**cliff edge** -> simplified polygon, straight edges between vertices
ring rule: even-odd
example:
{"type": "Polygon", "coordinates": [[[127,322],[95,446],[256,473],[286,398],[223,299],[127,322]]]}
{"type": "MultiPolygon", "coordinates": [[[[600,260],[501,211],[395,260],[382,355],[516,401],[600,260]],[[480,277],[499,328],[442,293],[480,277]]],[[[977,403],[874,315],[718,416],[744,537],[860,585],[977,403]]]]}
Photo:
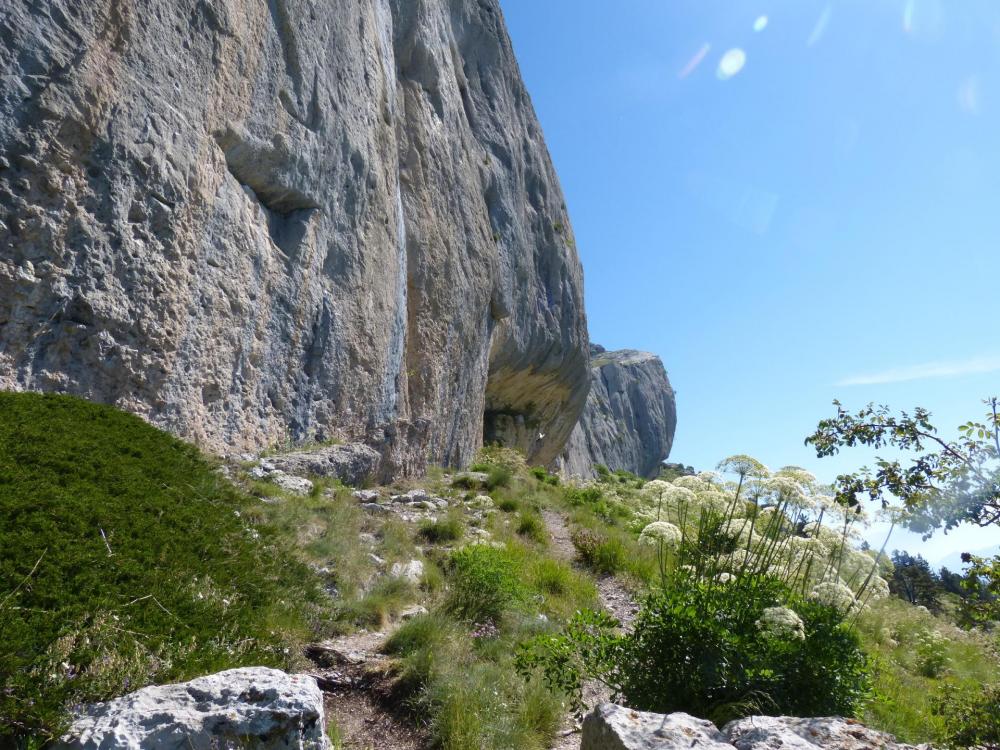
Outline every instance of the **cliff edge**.
{"type": "Polygon", "coordinates": [[[597,345],[591,345],[591,390],[583,413],[557,465],[561,472],[569,476],[588,478],[595,476],[594,465],[601,464],[612,470],[625,470],[643,477],[652,478],[658,475],[662,462],[669,456],[676,427],[676,410],[675,395],[662,362],[656,355],[632,350],[609,352],[597,345]]]}

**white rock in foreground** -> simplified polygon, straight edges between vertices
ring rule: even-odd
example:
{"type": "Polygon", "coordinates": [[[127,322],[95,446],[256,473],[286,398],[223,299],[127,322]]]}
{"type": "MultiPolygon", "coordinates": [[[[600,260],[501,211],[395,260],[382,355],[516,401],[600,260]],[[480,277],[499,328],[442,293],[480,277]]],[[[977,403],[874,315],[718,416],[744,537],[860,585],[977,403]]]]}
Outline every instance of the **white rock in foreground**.
{"type": "Polygon", "coordinates": [[[148,687],[111,701],[90,705],[76,719],[57,747],[67,750],[111,750],[119,748],[169,750],[221,750],[231,748],[253,748],[261,750],[328,750],[322,694],[313,677],[292,675],[273,669],[257,667],[230,670],[179,684],[148,687]]]}
{"type": "Polygon", "coordinates": [[[823,718],[770,717],[756,716],[730,722],[722,729],[729,742],[739,750],[815,750],[819,748],[826,750],[912,750],[913,746],[897,743],[891,735],[868,728],[854,720],[837,717],[823,718]]]}
{"type": "Polygon", "coordinates": [[[640,712],[614,704],[603,704],[592,711],[584,718],[581,750],[733,750],[724,737],[712,723],[683,713],[676,713],[668,715],[640,712]]]}
{"type": "MultiPolygon", "coordinates": [[[[899,743],[889,734],[870,729],[854,720],[837,717],[809,718],[754,716],[731,722],[720,732],[709,722],[679,712],[667,715],[641,712],[613,704],[604,704],[593,710],[584,720],[581,750],[690,750],[697,747],[712,750],[919,750],[912,746],[899,743]]],[[[918,747],[927,750],[928,745],[918,747]]]]}

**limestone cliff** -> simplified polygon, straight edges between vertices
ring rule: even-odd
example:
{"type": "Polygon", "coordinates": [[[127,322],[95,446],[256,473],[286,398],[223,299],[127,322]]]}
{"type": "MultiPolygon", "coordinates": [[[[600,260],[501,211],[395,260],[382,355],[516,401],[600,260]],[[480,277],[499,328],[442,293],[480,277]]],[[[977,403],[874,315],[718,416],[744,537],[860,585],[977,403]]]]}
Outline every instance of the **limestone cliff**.
{"type": "Polygon", "coordinates": [[[674,393],[660,358],[652,354],[630,350],[608,352],[595,344],[591,349],[591,375],[592,385],[585,409],[557,465],[565,475],[587,478],[594,476],[594,464],[602,464],[612,470],[626,470],[643,477],[655,477],[670,452],[676,427],[676,409],[674,393]]]}
{"type": "Polygon", "coordinates": [[[257,448],[278,442],[334,438],[372,444],[384,454],[383,474],[418,473],[427,462],[462,464],[486,436],[521,447],[535,464],[556,459],[576,421],[588,391],[587,338],[581,273],[562,194],[513,54],[497,0],[51,0],[0,2],[0,388],[71,392],[129,409],[160,425],[214,449],[257,448]]]}

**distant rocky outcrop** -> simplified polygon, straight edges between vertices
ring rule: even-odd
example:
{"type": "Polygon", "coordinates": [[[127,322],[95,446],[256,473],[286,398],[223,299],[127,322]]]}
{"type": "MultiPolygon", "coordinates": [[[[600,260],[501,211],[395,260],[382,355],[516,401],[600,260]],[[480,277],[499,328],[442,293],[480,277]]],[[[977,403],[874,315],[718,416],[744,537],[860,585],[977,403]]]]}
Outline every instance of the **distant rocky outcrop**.
{"type": "Polygon", "coordinates": [[[584,410],[557,465],[561,472],[569,476],[588,478],[594,476],[594,465],[601,464],[612,470],[625,470],[644,477],[655,477],[671,451],[676,425],[676,407],[674,394],[661,359],[653,354],[631,350],[608,352],[603,347],[591,345],[591,390],[584,410]]]}
{"type": "Polygon", "coordinates": [[[305,441],[367,444],[379,451],[381,477],[420,473],[427,463],[464,465],[486,438],[519,447],[533,463],[546,464],[558,457],[583,407],[589,386],[582,274],[562,193],[509,41],[498,0],[268,0],[49,0],[0,6],[0,389],[68,392],[119,406],[210,448],[242,451],[305,441]]]}
{"type": "Polygon", "coordinates": [[[710,722],[682,713],[666,715],[636,711],[616,704],[604,704],[594,709],[584,720],[581,750],[776,750],[780,748],[790,750],[917,750],[911,746],[899,743],[890,735],[870,729],[853,720],[838,717],[822,718],[805,718],[754,716],[731,722],[719,730],[710,722]]]}
{"type": "Polygon", "coordinates": [[[326,735],[323,696],[314,677],[288,674],[277,670],[260,667],[235,669],[177,684],[147,687],[116,699],[83,707],[74,718],[68,732],[56,746],[60,750],[104,750],[108,748],[208,750],[220,748],[253,748],[257,750],[329,750],[330,743],[326,735]]]}

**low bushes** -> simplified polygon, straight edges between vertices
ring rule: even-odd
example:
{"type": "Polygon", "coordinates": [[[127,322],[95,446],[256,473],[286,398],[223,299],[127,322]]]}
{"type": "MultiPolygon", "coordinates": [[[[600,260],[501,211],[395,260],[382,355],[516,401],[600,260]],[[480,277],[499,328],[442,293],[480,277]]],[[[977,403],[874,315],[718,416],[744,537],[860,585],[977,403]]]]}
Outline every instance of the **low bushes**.
{"type": "Polygon", "coordinates": [[[309,637],[323,599],[308,568],[299,562],[271,525],[255,522],[254,502],[221,477],[195,448],[115,409],[62,396],[1,393],[0,398],[0,728],[0,746],[17,737],[50,737],[60,732],[68,705],[107,699],[153,682],[181,679],[240,665],[292,666],[298,640],[309,637]]]}
{"type": "Polygon", "coordinates": [[[539,667],[550,684],[565,689],[578,686],[585,674],[607,683],[626,704],[637,709],[665,713],[683,711],[721,723],[756,712],[807,716],[856,713],[870,690],[867,661],[856,632],[845,623],[843,612],[794,595],[779,581],[763,576],[739,578],[729,583],[706,581],[682,573],[672,576],[663,588],[645,601],[632,633],[621,635],[607,616],[579,615],[565,634],[538,638],[522,651],[519,664],[526,674],[539,667]]]}

